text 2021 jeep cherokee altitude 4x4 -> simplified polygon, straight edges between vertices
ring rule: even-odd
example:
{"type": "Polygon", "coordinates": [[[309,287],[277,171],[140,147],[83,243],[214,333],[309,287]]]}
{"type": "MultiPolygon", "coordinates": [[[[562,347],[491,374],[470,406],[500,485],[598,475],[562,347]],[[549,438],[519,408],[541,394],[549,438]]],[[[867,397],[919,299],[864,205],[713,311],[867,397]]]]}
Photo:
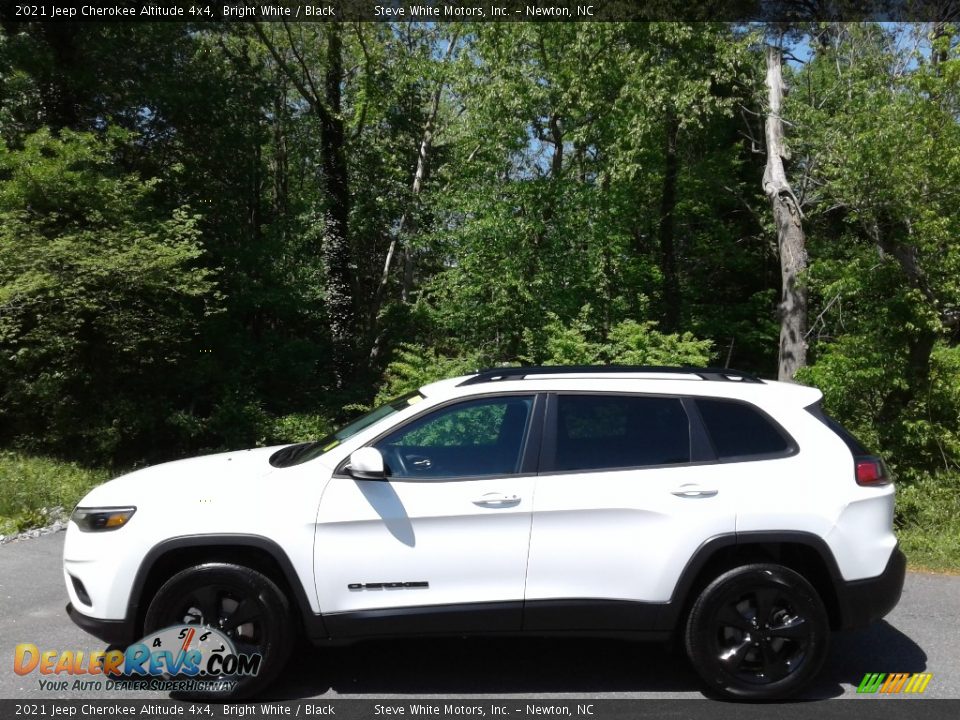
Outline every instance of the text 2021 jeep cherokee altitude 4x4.
{"type": "Polygon", "coordinates": [[[374,411],[319,442],[214,455],[145,468],[97,487],[80,502],[67,531],[63,571],[75,623],[107,642],[123,645],[154,631],[183,623],[216,628],[262,659],[259,675],[239,677],[232,696],[255,694],[278,675],[300,633],[319,643],[391,635],[593,632],[653,639],[680,636],[693,666],[713,695],[747,699],[784,697],[813,679],[825,659],[831,629],[862,625],[885,615],[900,598],[906,565],[892,529],[894,490],[883,464],[819,409],[820,391],[809,387],[765,381],[732,370],[631,367],[497,368],[434,383],[374,411]]]}

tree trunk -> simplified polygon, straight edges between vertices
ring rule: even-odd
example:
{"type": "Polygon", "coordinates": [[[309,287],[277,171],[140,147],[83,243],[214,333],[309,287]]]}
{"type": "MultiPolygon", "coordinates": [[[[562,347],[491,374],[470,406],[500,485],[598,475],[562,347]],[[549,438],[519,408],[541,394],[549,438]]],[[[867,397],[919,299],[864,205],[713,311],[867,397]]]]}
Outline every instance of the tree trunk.
{"type": "Polygon", "coordinates": [[[666,114],[664,156],[665,160],[658,233],[661,261],[663,310],[661,327],[666,332],[674,332],[678,329],[680,314],[680,291],[676,252],[674,214],[676,203],[676,190],[679,167],[677,152],[678,123],[675,108],[669,107],[666,114]]]}
{"type": "MultiPolygon", "coordinates": [[[[896,421],[917,396],[928,390],[930,382],[931,358],[939,333],[921,317],[916,317],[908,334],[906,366],[902,375],[903,383],[895,385],[883,399],[877,415],[884,450],[895,448],[902,439],[902,430],[896,421]]],[[[941,321],[946,325],[947,317],[939,310],[940,304],[920,264],[917,248],[909,242],[910,226],[892,222],[884,223],[886,230],[882,230],[879,222],[874,222],[869,230],[881,254],[890,256],[896,260],[907,281],[908,286],[924,297],[930,308],[938,312],[941,321]],[[897,239],[901,233],[908,241],[897,239]]]]}
{"type": "Polygon", "coordinates": [[[346,136],[341,111],[341,86],[343,75],[341,25],[330,22],[327,26],[327,60],[324,88],[325,112],[317,113],[321,123],[321,163],[326,200],[328,204],[322,252],[327,271],[326,296],[337,381],[340,386],[353,374],[353,339],[355,328],[355,317],[353,275],[351,271],[351,250],[348,233],[349,213],[349,197],[348,174],[345,153],[346,136]]]}
{"type": "Polygon", "coordinates": [[[342,51],[342,26],[338,23],[326,23],[326,66],[323,86],[318,87],[306,62],[294,42],[289,25],[285,20],[282,24],[296,67],[291,64],[259,23],[252,23],[253,29],[286,77],[297,89],[318,119],[321,130],[321,184],[326,205],[321,253],[327,273],[325,292],[337,386],[342,388],[358,369],[353,342],[356,315],[354,274],[351,269],[353,251],[349,239],[350,198],[346,157],[346,135],[341,110],[341,88],[344,78],[342,51]]]}
{"type": "MultiPolygon", "coordinates": [[[[442,86],[437,86],[432,99],[431,106],[423,131],[418,151],[416,167],[411,188],[411,193],[414,200],[420,195],[423,184],[427,177],[434,132],[434,126],[439,108],[442,86]]],[[[406,232],[416,232],[416,218],[412,207],[407,207],[401,216],[397,230],[389,246],[377,291],[373,309],[374,314],[378,312],[388,284],[390,271],[397,248],[399,238],[406,232]]],[[[405,267],[408,263],[406,258],[409,254],[409,248],[405,248],[405,267]]]]}
{"type": "MultiPolygon", "coordinates": [[[[432,148],[442,96],[446,81],[442,76],[434,90],[420,140],[416,166],[411,187],[412,202],[402,213],[397,229],[389,245],[381,275],[372,305],[369,324],[372,341],[369,357],[372,362],[379,356],[382,337],[379,332],[378,318],[389,282],[391,268],[403,235],[413,234],[417,231],[416,204],[429,173],[432,148]]],[[[401,250],[402,260],[401,301],[408,304],[412,292],[416,259],[413,248],[407,243],[403,243],[401,250]]],[[[443,61],[447,62],[453,54],[458,43],[459,31],[455,31],[450,40],[443,61]]]]}
{"type": "Polygon", "coordinates": [[[77,41],[81,29],[71,22],[65,23],[41,23],[41,33],[50,50],[51,60],[46,79],[39,88],[42,106],[45,113],[45,121],[57,135],[63,128],[80,129],[80,113],[79,102],[71,75],[81,64],[77,41]]]}
{"type": "Polygon", "coordinates": [[[782,78],[782,54],[779,48],[768,46],[766,50],[766,84],[768,96],[768,106],[765,128],[767,158],[763,181],[763,190],[770,200],[776,227],[782,279],[782,293],[779,307],[780,327],[778,380],[792,381],[797,371],[806,365],[807,298],[802,276],[807,267],[808,261],[801,209],[786,176],[783,161],[790,158],[784,142],[781,109],[785,87],[782,78]]]}
{"type": "MultiPolygon", "coordinates": [[[[395,233],[390,242],[381,275],[370,310],[369,323],[371,342],[369,356],[371,362],[376,361],[380,354],[382,337],[379,324],[379,313],[386,295],[392,265],[403,235],[408,233],[413,234],[417,229],[415,207],[407,207],[402,214],[395,233]]],[[[434,100],[433,111],[427,120],[421,141],[414,178],[411,190],[412,196],[411,204],[415,203],[420,194],[423,183],[427,176],[429,157],[433,134],[433,124],[441,90],[437,89],[434,100]]],[[[414,259],[412,255],[413,249],[405,242],[401,249],[403,270],[401,289],[401,299],[404,304],[408,302],[413,283],[414,259]]]]}
{"type": "Polygon", "coordinates": [[[554,147],[551,162],[551,178],[558,179],[562,176],[563,168],[564,142],[563,132],[560,125],[560,121],[556,113],[553,113],[550,118],[550,137],[554,147]]]}
{"type": "Polygon", "coordinates": [[[286,93],[286,84],[282,75],[279,79],[279,88],[275,93],[273,100],[274,121],[273,126],[273,180],[274,184],[273,193],[273,221],[282,223],[282,233],[286,236],[286,225],[289,214],[289,184],[288,153],[286,129],[286,111],[284,105],[284,100],[286,93]]]}

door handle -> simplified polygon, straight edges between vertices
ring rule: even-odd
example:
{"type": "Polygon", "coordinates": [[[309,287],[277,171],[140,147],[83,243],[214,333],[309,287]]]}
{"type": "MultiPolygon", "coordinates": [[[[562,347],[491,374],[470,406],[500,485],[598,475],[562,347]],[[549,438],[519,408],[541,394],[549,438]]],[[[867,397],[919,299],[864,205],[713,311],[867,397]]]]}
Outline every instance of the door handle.
{"type": "Polygon", "coordinates": [[[522,499],[516,495],[509,495],[493,492],[495,493],[488,493],[473,501],[473,504],[480,506],[495,507],[507,507],[519,504],[522,499]]]}
{"type": "Polygon", "coordinates": [[[682,485],[671,491],[673,495],[684,498],[697,498],[712,497],[718,495],[718,490],[713,488],[706,488],[692,483],[682,485]]]}

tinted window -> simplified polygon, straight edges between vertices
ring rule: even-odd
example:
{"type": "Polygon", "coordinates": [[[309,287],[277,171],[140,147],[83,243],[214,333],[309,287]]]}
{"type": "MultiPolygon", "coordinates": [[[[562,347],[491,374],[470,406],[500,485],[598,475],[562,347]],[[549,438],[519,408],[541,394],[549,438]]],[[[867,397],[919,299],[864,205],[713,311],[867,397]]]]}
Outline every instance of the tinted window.
{"type": "Polygon", "coordinates": [[[533,399],[530,395],[473,400],[442,408],[412,422],[378,442],[375,446],[383,455],[392,477],[403,478],[444,478],[485,475],[505,475],[518,472],[533,399]]]}
{"type": "Polygon", "coordinates": [[[734,457],[761,456],[786,453],[790,448],[790,442],[768,418],[755,408],[745,403],[699,398],[696,402],[718,457],[722,459],[734,457]]]}
{"type": "Polygon", "coordinates": [[[649,466],[689,462],[690,457],[690,436],[688,419],[679,399],[646,397],[574,395],[562,395],[557,398],[557,442],[554,469],[559,471],[649,466]]]}

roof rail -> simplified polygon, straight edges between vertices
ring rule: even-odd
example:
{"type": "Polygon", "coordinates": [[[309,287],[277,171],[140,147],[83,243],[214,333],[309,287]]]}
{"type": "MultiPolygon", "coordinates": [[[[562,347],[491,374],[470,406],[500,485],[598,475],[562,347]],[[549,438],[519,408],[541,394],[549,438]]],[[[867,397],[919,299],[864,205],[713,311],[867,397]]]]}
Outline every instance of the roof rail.
{"type": "Polygon", "coordinates": [[[684,366],[639,366],[617,365],[589,365],[587,366],[539,366],[487,368],[478,370],[476,374],[457,385],[462,386],[516,379],[523,379],[530,376],[570,374],[680,374],[695,375],[703,380],[716,381],[735,381],[753,383],[763,383],[755,375],[734,369],[709,367],[703,368],[684,366]]]}

